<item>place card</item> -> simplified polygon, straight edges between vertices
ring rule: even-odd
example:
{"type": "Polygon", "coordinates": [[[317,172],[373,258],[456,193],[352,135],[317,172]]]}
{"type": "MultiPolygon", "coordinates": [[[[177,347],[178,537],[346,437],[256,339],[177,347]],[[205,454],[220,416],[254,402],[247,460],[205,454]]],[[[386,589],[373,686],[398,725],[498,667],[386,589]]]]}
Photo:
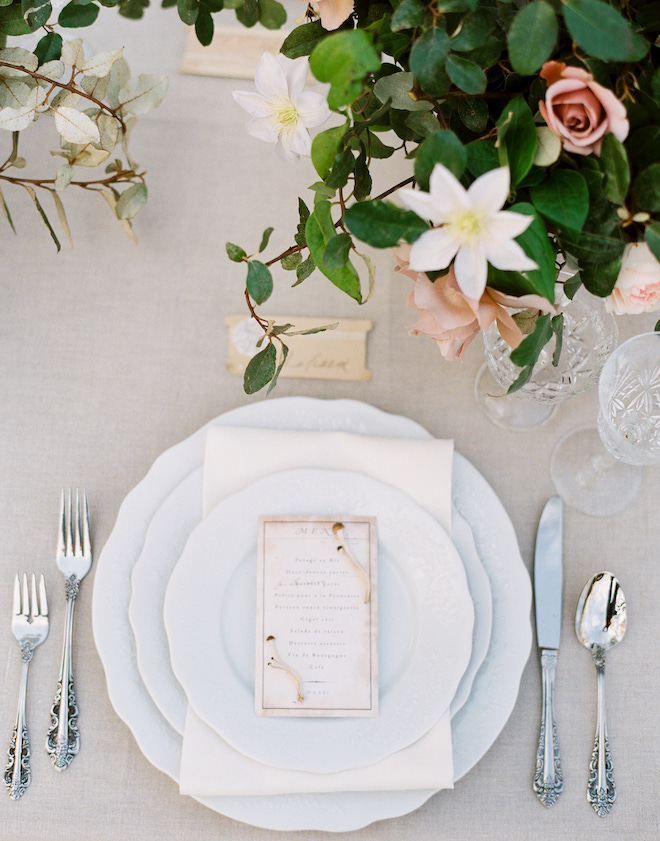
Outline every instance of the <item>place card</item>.
{"type": "MultiPolygon", "coordinates": [[[[363,319],[345,319],[293,316],[268,316],[278,324],[292,323],[296,330],[309,330],[334,323],[335,328],[309,335],[286,336],[285,341],[289,349],[289,354],[280,374],[280,378],[295,378],[354,381],[368,381],[372,375],[366,366],[367,334],[372,328],[372,321],[363,319]]],[[[234,315],[225,317],[225,324],[229,327],[227,369],[228,373],[242,375],[249,361],[259,349],[256,342],[263,338],[263,332],[253,319],[244,315],[234,315]]]]}
{"type": "Polygon", "coordinates": [[[376,519],[371,517],[283,516],[262,516],[259,520],[258,548],[255,710],[258,716],[334,716],[369,717],[378,715],[377,613],[377,558],[376,519]]]}

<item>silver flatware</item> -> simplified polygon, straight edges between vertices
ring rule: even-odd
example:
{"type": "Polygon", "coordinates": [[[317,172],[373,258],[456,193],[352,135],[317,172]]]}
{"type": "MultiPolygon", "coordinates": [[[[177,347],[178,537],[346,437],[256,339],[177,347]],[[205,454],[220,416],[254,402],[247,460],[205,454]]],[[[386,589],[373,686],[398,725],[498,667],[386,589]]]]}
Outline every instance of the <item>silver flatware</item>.
{"type": "Polygon", "coordinates": [[[26,715],[26,706],[28,670],[35,648],[47,638],[49,629],[48,609],[44,577],[40,575],[38,598],[35,574],[31,575],[31,585],[29,589],[27,574],[22,575],[22,588],[18,575],[15,576],[11,627],[13,635],[20,647],[22,663],[17,714],[8,753],[8,762],[4,774],[4,779],[11,799],[18,799],[23,795],[31,781],[30,758],[30,751],[26,715]]]}
{"type": "Polygon", "coordinates": [[[46,749],[58,771],[66,769],[79,749],[78,709],[72,667],[72,641],[75,604],[81,581],[92,565],[92,552],[89,531],[89,515],[87,495],[84,490],[81,495],[77,489],[74,498],[70,490],[68,494],[62,493],[58,531],[57,566],[64,576],[66,604],[64,627],[64,638],[60,671],[56,694],[51,711],[51,727],[47,733],[46,749]]]}
{"type": "Polygon", "coordinates": [[[540,520],[537,534],[534,567],[534,583],[537,641],[540,652],[542,679],[542,713],[533,789],[545,807],[555,805],[563,787],[555,714],[555,676],[558,650],[560,642],[562,605],[562,541],[563,505],[560,496],[552,496],[546,504],[540,520]]]}
{"type": "Polygon", "coordinates": [[[626,630],[627,611],[624,594],[617,579],[609,572],[603,571],[592,577],[584,587],[578,602],[575,623],[576,633],[580,642],[591,651],[597,672],[597,686],[598,696],[597,723],[586,798],[600,817],[607,817],[616,797],[616,791],[606,726],[604,672],[606,652],[622,640],[626,630]]]}

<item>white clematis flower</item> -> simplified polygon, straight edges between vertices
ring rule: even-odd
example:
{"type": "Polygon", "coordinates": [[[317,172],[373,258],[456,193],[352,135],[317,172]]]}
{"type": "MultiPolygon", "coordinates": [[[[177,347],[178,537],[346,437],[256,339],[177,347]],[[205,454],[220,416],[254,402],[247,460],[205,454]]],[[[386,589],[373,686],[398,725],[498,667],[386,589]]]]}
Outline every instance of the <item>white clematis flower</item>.
{"type": "Polygon", "coordinates": [[[287,160],[294,160],[303,155],[309,156],[311,152],[311,137],[308,130],[324,122],[330,114],[326,99],[319,93],[304,90],[308,72],[308,59],[304,57],[290,59],[280,54],[264,53],[259,60],[255,76],[256,92],[234,91],[233,96],[236,102],[252,116],[247,126],[249,134],[267,142],[277,143],[287,160]]]}
{"type": "Polygon", "coordinates": [[[478,177],[467,190],[447,168],[437,163],[430,177],[429,192],[402,188],[399,193],[404,203],[422,218],[430,220],[434,227],[422,235],[411,247],[409,266],[416,271],[435,271],[447,268],[453,260],[456,280],[461,291],[471,299],[480,300],[486,286],[488,263],[501,270],[523,271],[537,269],[537,263],[530,259],[514,238],[524,232],[534,217],[501,209],[509,196],[510,174],[507,166],[491,170],[478,177]]]}

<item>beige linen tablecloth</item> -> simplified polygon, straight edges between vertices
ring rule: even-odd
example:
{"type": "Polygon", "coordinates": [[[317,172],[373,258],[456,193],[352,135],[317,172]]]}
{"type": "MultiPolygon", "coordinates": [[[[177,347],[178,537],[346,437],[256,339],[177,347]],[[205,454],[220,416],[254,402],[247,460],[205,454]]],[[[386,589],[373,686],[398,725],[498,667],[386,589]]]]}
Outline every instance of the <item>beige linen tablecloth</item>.
{"type": "MultiPolygon", "coordinates": [[[[167,72],[171,91],[160,109],[140,119],[133,137],[133,156],[148,170],[149,206],[134,220],[139,246],[127,242],[100,196],[96,204],[68,189],[63,196],[76,245],[57,254],[28,196],[4,189],[18,232],[15,236],[1,218],[0,303],[0,529],[0,646],[3,678],[0,687],[0,744],[9,742],[18,690],[19,652],[9,632],[12,580],[16,570],[44,571],[51,601],[51,637],[35,654],[30,673],[28,713],[32,742],[32,786],[18,803],[0,792],[1,841],[218,841],[274,841],[289,836],[232,821],[179,794],[176,784],[149,764],[111,706],[90,630],[94,568],[82,584],[76,611],[74,666],[80,708],[81,750],[66,773],[54,771],[43,747],[59,665],[64,607],[63,584],[54,564],[55,528],[61,486],[88,487],[97,556],[106,541],[124,496],[141,480],[157,456],[220,413],[263,397],[246,398],[239,378],[225,373],[226,315],[242,312],[243,270],[224,257],[225,240],[254,250],[265,227],[275,224],[274,240],[286,246],[297,219],[297,195],[316,179],[309,164],[284,165],[271,148],[244,134],[245,115],[231,99],[231,90],[250,83],[177,74],[185,33],[174,11],[152,7],[142,23],[122,19],[111,9],[100,10],[110,25],[102,32],[82,30],[98,50],[122,45],[134,72],[167,72]]],[[[484,758],[450,791],[440,792],[414,813],[349,833],[347,841],[552,841],[655,840],[660,834],[658,782],[660,749],[658,730],[660,607],[659,518],[660,470],[647,470],[638,500],[629,510],[602,521],[566,509],[565,520],[564,622],[557,676],[557,717],[565,786],[556,807],[545,810],[531,791],[540,713],[540,671],[535,650],[523,674],[518,701],[503,732],[484,758]],[[606,696],[618,798],[610,817],[600,820],[586,803],[585,792],[595,722],[596,679],[590,656],[575,640],[572,615],[584,581],[599,569],[609,569],[619,577],[630,609],[626,641],[608,656],[606,696]]],[[[566,430],[595,420],[595,395],[590,392],[561,407],[552,421],[536,431],[514,433],[495,428],[476,408],[471,387],[482,358],[477,339],[463,363],[445,364],[431,342],[408,337],[407,280],[389,271],[387,255],[377,255],[379,278],[374,297],[361,309],[316,273],[293,291],[289,275],[277,277],[272,312],[372,319],[368,348],[369,383],[281,379],[275,394],[358,399],[418,421],[437,437],[450,438],[492,485],[512,518],[525,562],[531,570],[537,522],[546,499],[554,492],[549,473],[551,449],[566,430]]],[[[619,320],[622,338],[655,323],[651,317],[619,320]]],[[[25,132],[26,150],[49,128],[44,118],[25,132]]],[[[298,841],[322,841],[328,833],[299,832],[298,841]]],[[[0,137],[8,156],[11,137],[0,137]]]]}

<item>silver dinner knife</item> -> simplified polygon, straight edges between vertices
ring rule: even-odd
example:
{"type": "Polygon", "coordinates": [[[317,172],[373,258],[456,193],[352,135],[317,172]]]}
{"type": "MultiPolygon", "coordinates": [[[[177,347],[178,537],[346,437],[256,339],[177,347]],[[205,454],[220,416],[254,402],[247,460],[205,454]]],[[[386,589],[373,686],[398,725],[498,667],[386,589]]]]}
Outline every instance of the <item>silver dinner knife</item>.
{"type": "Polygon", "coordinates": [[[560,496],[552,496],[546,504],[540,520],[537,534],[534,567],[534,583],[537,641],[540,652],[542,676],[542,715],[533,788],[543,805],[549,807],[555,804],[563,788],[556,728],[554,695],[556,666],[561,630],[562,584],[562,532],[563,504],[560,496]]]}

